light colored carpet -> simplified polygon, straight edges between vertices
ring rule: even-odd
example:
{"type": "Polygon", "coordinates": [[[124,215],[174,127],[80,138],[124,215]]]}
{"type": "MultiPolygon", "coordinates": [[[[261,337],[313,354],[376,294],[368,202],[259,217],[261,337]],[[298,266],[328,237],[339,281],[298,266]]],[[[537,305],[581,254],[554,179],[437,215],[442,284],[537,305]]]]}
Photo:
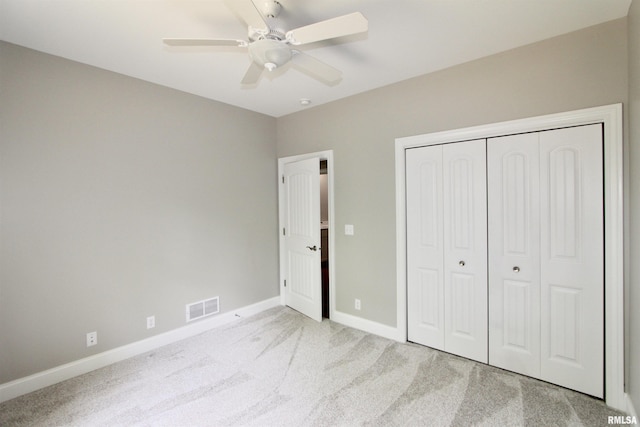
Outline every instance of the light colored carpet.
{"type": "Polygon", "coordinates": [[[281,426],[444,426],[493,425],[498,426],[607,425],[607,415],[622,415],[600,401],[572,391],[417,345],[398,343],[328,321],[315,322],[288,308],[278,307],[191,338],[115,364],[0,404],[0,426],[7,426],[281,426]]]}

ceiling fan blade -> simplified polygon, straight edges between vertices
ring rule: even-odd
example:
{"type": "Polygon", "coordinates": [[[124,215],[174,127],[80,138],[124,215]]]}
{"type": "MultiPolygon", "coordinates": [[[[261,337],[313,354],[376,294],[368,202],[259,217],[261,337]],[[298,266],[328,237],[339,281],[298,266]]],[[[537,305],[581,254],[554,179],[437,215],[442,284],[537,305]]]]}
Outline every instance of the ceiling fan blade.
{"type": "Polygon", "coordinates": [[[186,39],[166,38],[162,40],[166,44],[170,46],[234,46],[243,47],[248,45],[247,41],[242,40],[224,39],[186,39]]]}
{"type": "Polygon", "coordinates": [[[313,57],[298,51],[293,51],[294,54],[291,60],[293,65],[317,78],[330,84],[336,83],[338,81],[342,78],[342,72],[331,66],[313,57]]]}
{"type": "Polygon", "coordinates": [[[245,22],[250,27],[256,30],[261,30],[268,31],[268,26],[259,10],[257,9],[252,0],[225,0],[225,4],[245,22]]]}
{"type": "Polygon", "coordinates": [[[368,20],[359,12],[355,12],[350,14],[334,18],[292,30],[286,33],[286,37],[290,44],[295,45],[299,45],[354,34],[365,32],[368,30],[368,20]]]}
{"type": "Polygon", "coordinates": [[[251,85],[257,83],[262,73],[264,68],[260,65],[252,61],[243,78],[240,84],[247,85],[251,85]]]}

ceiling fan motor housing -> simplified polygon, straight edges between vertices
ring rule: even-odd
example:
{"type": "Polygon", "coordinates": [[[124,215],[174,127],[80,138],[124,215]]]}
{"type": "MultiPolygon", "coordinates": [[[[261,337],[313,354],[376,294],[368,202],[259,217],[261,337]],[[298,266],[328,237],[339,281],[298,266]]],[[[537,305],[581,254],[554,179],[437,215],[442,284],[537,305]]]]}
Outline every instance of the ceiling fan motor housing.
{"type": "Polygon", "coordinates": [[[274,18],[278,16],[281,10],[281,4],[277,1],[272,0],[268,0],[263,3],[263,8],[262,10],[265,16],[269,18],[274,18]]]}
{"type": "Polygon", "coordinates": [[[291,59],[292,55],[291,49],[284,43],[278,40],[266,39],[262,39],[254,42],[249,45],[249,52],[250,56],[253,61],[271,71],[276,68],[285,64],[291,59]]]}

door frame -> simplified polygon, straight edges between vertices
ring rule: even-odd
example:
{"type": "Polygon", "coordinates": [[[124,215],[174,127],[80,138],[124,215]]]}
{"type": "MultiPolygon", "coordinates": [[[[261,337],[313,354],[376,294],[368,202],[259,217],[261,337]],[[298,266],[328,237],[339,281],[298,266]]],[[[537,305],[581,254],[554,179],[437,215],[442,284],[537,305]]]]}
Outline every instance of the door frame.
{"type": "Polygon", "coordinates": [[[624,386],[624,277],[623,146],[622,103],[478,126],[395,139],[396,203],[396,260],[397,282],[397,318],[398,340],[407,340],[407,284],[405,162],[405,150],[409,148],[530,132],[597,123],[604,123],[604,144],[603,153],[604,158],[605,260],[605,305],[604,309],[605,327],[605,400],[607,405],[626,412],[627,408],[624,386]]]}
{"type": "MultiPolygon", "coordinates": [[[[318,152],[304,154],[278,158],[278,211],[279,225],[278,229],[279,243],[279,278],[280,300],[280,305],[286,305],[285,290],[284,282],[286,273],[284,237],[282,233],[285,222],[285,201],[282,182],[282,178],[284,174],[284,168],[286,164],[298,161],[317,158],[319,163],[322,159],[327,161],[327,180],[328,214],[329,218],[328,229],[329,250],[328,253],[329,275],[329,302],[330,318],[334,318],[335,302],[335,258],[334,254],[335,248],[335,233],[334,186],[333,150],[327,150],[318,152]]],[[[322,304],[321,298],[318,304],[322,304]]]]}

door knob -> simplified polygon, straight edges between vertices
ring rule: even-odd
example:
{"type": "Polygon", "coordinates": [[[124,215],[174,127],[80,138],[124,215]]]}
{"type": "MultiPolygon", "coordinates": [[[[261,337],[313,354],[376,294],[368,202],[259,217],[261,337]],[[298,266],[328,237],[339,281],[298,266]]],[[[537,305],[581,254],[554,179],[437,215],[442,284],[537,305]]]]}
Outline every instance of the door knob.
{"type": "Polygon", "coordinates": [[[305,247],[313,251],[317,251],[318,249],[315,244],[313,247],[307,246],[305,247]]]}
{"type": "Polygon", "coordinates": [[[513,272],[518,273],[520,270],[521,269],[517,266],[514,266],[513,268],[513,272]]]}
{"type": "Polygon", "coordinates": [[[459,261],[459,266],[463,267],[464,265],[465,267],[465,262],[466,261],[463,260],[459,261]]]}

